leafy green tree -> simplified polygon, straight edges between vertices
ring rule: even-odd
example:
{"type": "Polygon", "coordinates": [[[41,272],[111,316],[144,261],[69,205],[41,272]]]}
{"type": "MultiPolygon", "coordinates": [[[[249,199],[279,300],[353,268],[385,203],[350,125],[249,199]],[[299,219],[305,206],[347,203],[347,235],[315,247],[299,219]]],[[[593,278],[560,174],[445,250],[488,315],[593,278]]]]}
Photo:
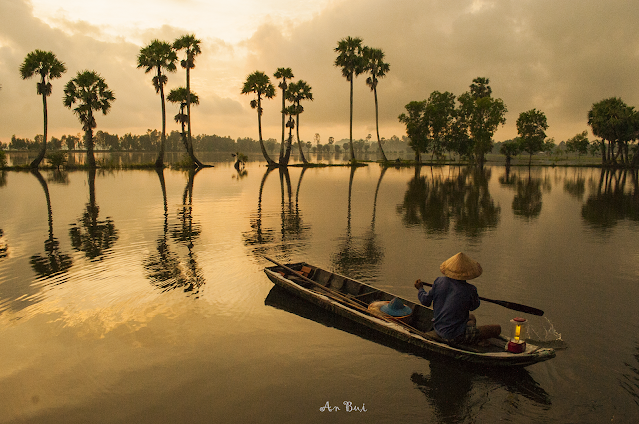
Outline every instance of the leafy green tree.
{"type": "Polygon", "coordinates": [[[500,148],[500,153],[506,156],[506,166],[509,167],[511,163],[511,158],[518,155],[521,151],[521,143],[519,138],[516,139],[504,141],[500,148]]]}
{"type": "Polygon", "coordinates": [[[286,93],[286,99],[293,103],[293,105],[290,109],[291,115],[296,115],[296,132],[300,157],[304,164],[309,164],[303,153],[302,145],[299,134],[299,116],[304,110],[304,109],[300,101],[307,100],[313,101],[312,87],[302,80],[297,81],[299,82],[293,82],[289,84],[286,93]]]}
{"type": "Polygon", "coordinates": [[[578,134],[566,141],[566,148],[568,152],[573,152],[577,153],[579,159],[581,155],[587,154],[590,143],[587,134],[589,133],[586,131],[582,131],[584,132],[578,134]]]}
{"type": "Polygon", "coordinates": [[[478,159],[481,167],[485,161],[485,155],[491,151],[493,142],[492,138],[499,125],[504,125],[506,121],[505,116],[507,109],[502,99],[491,97],[492,90],[488,84],[490,79],[479,77],[474,79],[470,87],[470,91],[463,94],[458,98],[460,105],[460,119],[464,120],[464,125],[468,130],[472,139],[474,153],[478,159]]]}
{"type": "Polygon", "coordinates": [[[164,163],[164,154],[166,147],[166,117],[164,87],[168,80],[167,76],[161,71],[172,72],[176,72],[176,67],[177,55],[170,43],[155,39],[148,45],[142,48],[138,56],[138,68],[145,68],[145,73],[156,71],[155,76],[151,79],[156,92],[160,94],[161,101],[162,121],[162,128],[160,150],[155,165],[159,168],[163,167],[164,163]]]}
{"type": "Polygon", "coordinates": [[[447,149],[453,138],[455,113],[455,95],[449,92],[442,93],[438,91],[434,91],[430,96],[426,104],[425,118],[429,129],[431,141],[430,146],[432,156],[442,157],[447,149]]]}
{"type": "Polygon", "coordinates": [[[607,153],[603,143],[601,151],[603,164],[617,164],[617,160],[621,155],[621,162],[626,165],[636,166],[639,159],[639,154],[635,151],[632,161],[630,161],[629,154],[629,142],[636,139],[639,131],[639,114],[635,111],[633,107],[629,106],[619,98],[615,97],[606,99],[594,104],[588,114],[588,123],[591,127],[594,135],[600,137],[609,143],[607,153]]]}
{"type": "Polygon", "coordinates": [[[388,161],[383,150],[379,132],[379,121],[377,87],[380,78],[383,78],[390,71],[390,65],[384,62],[384,52],[380,49],[365,47],[363,49],[364,71],[370,74],[365,83],[370,87],[374,94],[375,108],[376,130],[378,143],[383,161],[388,161]]]}
{"type": "Polygon", "coordinates": [[[545,131],[548,127],[546,116],[543,112],[535,109],[532,109],[528,111],[520,113],[516,123],[521,145],[521,150],[529,154],[529,166],[531,165],[532,155],[545,150],[544,142],[546,135],[545,131]]]}
{"type": "Polygon", "coordinates": [[[46,155],[46,158],[49,162],[51,166],[55,168],[59,171],[61,166],[62,166],[66,165],[67,161],[67,156],[65,152],[61,151],[54,151],[56,152],[51,152],[46,155]]]}
{"type": "Polygon", "coordinates": [[[542,146],[542,152],[543,152],[550,154],[556,153],[561,154],[563,153],[558,153],[559,149],[557,149],[557,146],[555,142],[554,138],[550,137],[552,138],[545,139],[542,146]]]}
{"type": "Polygon", "coordinates": [[[263,111],[261,103],[263,97],[270,99],[275,96],[275,88],[266,74],[260,71],[256,71],[249,75],[248,75],[241,92],[243,94],[255,93],[256,98],[250,102],[252,109],[257,109],[258,119],[259,142],[262,153],[267,162],[268,166],[275,166],[277,165],[269,156],[266,150],[262,136],[262,131],[261,118],[263,111]]]}
{"type": "Polygon", "coordinates": [[[52,93],[52,85],[49,80],[53,79],[60,78],[66,70],[64,63],[58,60],[54,53],[40,50],[35,50],[32,52],[28,53],[19,69],[22,79],[27,79],[37,74],[40,76],[40,82],[37,83],[37,94],[42,95],[44,123],[43,141],[41,149],[37,157],[30,164],[30,168],[38,168],[46,153],[46,147],[48,124],[48,120],[47,97],[52,93]]]}
{"type": "Polygon", "coordinates": [[[282,109],[281,107],[282,122],[281,120],[282,127],[280,152],[279,161],[280,165],[285,166],[288,164],[288,161],[284,162],[285,155],[285,148],[290,150],[290,146],[287,147],[285,144],[285,118],[287,114],[286,111],[286,91],[288,86],[287,79],[291,79],[295,77],[294,76],[291,68],[278,68],[276,72],[274,73],[274,77],[282,80],[278,86],[282,91],[282,109]]]}
{"type": "Polygon", "coordinates": [[[354,77],[362,73],[364,65],[362,54],[363,49],[362,44],[362,39],[357,37],[353,38],[350,36],[339,41],[337,47],[333,50],[339,54],[335,60],[334,65],[342,68],[342,74],[350,84],[350,119],[349,123],[350,133],[350,146],[351,160],[355,161],[355,154],[353,144],[353,136],[352,132],[353,120],[353,81],[354,77]]]}
{"type": "Polygon", "coordinates": [[[93,112],[101,111],[105,116],[111,108],[111,104],[115,99],[113,93],[108,87],[104,79],[97,73],[93,71],[84,71],[78,72],[77,76],[67,83],[64,90],[65,96],[63,100],[64,105],[70,109],[76,104],[78,105],[72,110],[77,115],[85,133],[85,143],[87,150],[87,163],[90,168],[95,168],[96,164],[93,149],[93,129],[97,127],[93,112]]]}
{"type": "Polygon", "coordinates": [[[186,103],[187,140],[188,144],[187,151],[191,160],[196,168],[205,166],[195,157],[193,149],[191,125],[191,114],[190,105],[193,103],[190,99],[191,95],[190,82],[190,70],[195,67],[195,57],[201,53],[200,44],[200,40],[196,39],[194,35],[189,34],[176,39],[173,44],[173,49],[177,51],[184,50],[186,55],[185,59],[181,61],[182,68],[186,69],[186,90],[187,94],[186,103]]]}
{"type": "Polygon", "coordinates": [[[188,155],[190,155],[189,148],[188,135],[186,130],[186,126],[188,122],[188,116],[184,109],[187,108],[187,102],[197,105],[199,104],[199,98],[196,93],[190,92],[184,87],[179,87],[170,91],[167,100],[172,103],[181,105],[179,111],[174,118],[176,123],[181,124],[181,136],[183,144],[188,155]]]}
{"type": "Polygon", "coordinates": [[[427,151],[430,144],[428,124],[424,117],[427,105],[427,101],[412,101],[405,106],[407,113],[403,113],[398,117],[399,121],[406,125],[406,132],[410,140],[408,145],[415,151],[415,160],[418,164],[421,163],[421,154],[427,151]]]}

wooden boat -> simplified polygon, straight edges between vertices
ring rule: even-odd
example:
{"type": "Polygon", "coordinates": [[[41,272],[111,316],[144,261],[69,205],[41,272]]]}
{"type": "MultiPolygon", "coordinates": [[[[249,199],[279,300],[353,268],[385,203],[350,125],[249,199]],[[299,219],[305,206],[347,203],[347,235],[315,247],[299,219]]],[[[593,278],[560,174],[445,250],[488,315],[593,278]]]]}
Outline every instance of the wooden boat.
{"type": "Polygon", "coordinates": [[[440,339],[432,328],[433,309],[427,307],[341,275],[305,263],[281,264],[271,260],[278,265],[264,268],[264,271],[270,280],[290,293],[322,308],[408,345],[419,354],[425,355],[433,352],[467,362],[496,367],[523,367],[556,357],[554,349],[541,347],[528,343],[523,353],[510,353],[505,348],[508,340],[504,337],[489,339],[487,346],[450,345],[440,339]],[[413,311],[406,317],[396,318],[379,311],[378,305],[382,302],[388,302],[397,297],[413,311]]]}

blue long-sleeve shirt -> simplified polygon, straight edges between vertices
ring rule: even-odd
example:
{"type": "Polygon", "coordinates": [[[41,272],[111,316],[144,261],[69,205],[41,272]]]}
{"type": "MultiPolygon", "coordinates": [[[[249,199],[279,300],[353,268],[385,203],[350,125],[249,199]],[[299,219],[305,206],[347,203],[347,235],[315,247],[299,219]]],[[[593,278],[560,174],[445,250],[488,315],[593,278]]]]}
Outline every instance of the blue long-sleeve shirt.
{"type": "Polygon", "coordinates": [[[458,280],[443,276],[436,279],[433,284],[431,290],[427,292],[422,288],[418,291],[418,298],[421,303],[426,306],[433,304],[434,315],[433,322],[433,327],[439,336],[449,340],[459,336],[465,332],[466,326],[469,316],[469,311],[473,311],[479,307],[480,303],[476,287],[466,281],[458,280]]]}

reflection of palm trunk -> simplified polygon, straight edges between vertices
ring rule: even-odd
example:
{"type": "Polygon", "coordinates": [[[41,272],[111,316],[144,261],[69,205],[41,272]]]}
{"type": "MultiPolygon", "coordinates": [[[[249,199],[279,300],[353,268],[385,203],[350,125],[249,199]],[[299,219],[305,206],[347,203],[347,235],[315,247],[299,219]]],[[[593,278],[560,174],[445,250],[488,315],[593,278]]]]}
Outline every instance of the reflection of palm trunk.
{"type": "Polygon", "coordinates": [[[72,260],[70,256],[59,252],[59,242],[54,238],[53,230],[52,207],[47,183],[40,173],[36,168],[31,171],[38,180],[42,187],[46,198],[48,215],[48,238],[44,243],[47,257],[36,255],[32,256],[30,261],[34,270],[40,275],[45,276],[51,275],[66,270],[72,266],[72,260]]]}
{"type": "Polygon", "coordinates": [[[167,237],[168,229],[168,210],[167,197],[165,180],[163,175],[164,169],[159,167],[156,172],[160,181],[163,198],[164,214],[164,239],[168,238],[167,237]]]}
{"type": "Polygon", "coordinates": [[[302,169],[298,182],[296,192],[296,208],[297,208],[299,197],[299,193],[303,176],[307,169],[308,168],[302,168],[302,169]]]}
{"type": "Polygon", "coordinates": [[[286,181],[286,185],[288,196],[288,216],[291,216],[292,212],[292,191],[290,177],[289,173],[287,168],[280,167],[279,172],[281,191],[281,226],[282,240],[284,240],[286,233],[287,225],[287,216],[285,196],[285,192],[284,181],[286,181]]]}
{"type": "Polygon", "coordinates": [[[375,224],[376,212],[376,206],[379,189],[384,175],[388,168],[383,166],[378,181],[375,192],[373,209],[373,213],[371,225],[371,229],[374,233],[375,224]]]}
{"type": "Polygon", "coordinates": [[[264,185],[267,178],[270,173],[274,168],[268,167],[262,179],[260,186],[258,197],[257,218],[256,223],[257,241],[260,245],[263,241],[262,234],[262,197],[264,185]]]}
{"type": "Polygon", "coordinates": [[[50,196],[47,183],[46,182],[40,173],[37,169],[33,169],[31,172],[38,180],[42,187],[45,194],[47,205],[48,214],[49,236],[49,241],[54,239],[53,233],[52,210],[50,196]]]}

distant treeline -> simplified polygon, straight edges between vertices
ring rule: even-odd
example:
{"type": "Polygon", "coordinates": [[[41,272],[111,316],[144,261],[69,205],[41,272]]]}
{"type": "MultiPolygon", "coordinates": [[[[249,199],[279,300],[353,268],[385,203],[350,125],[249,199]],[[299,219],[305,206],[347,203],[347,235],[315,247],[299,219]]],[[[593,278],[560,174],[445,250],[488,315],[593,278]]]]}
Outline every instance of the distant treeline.
{"type": "MultiPolygon", "coordinates": [[[[129,133],[120,136],[99,130],[95,133],[93,140],[96,150],[115,151],[158,151],[161,135],[158,130],[148,130],[146,134],[136,135],[129,133]]],[[[194,150],[205,152],[228,152],[261,153],[259,142],[249,137],[233,139],[229,136],[207,135],[199,135],[193,137],[194,150]]],[[[36,135],[34,139],[20,138],[13,135],[9,143],[0,141],[0,150],[19,151],[39,151],[42,147],[43,135],[36,135]]],[[[49,150],[85,150],[84,141],[80,133],[76,135],[64,135],[60,137],[50,137],[47,143],[49,150]]],[[[321,144],[317,134],[315,144],[308,142],[304,143],[308,151],[314,153],[319,152],[334,152],[339,153],[348,146],[349,140],[345,139],[335,143],[331,137],[327,144],[321,144]]],[[[389,139],[381,139],[385,150],[392,152],[402,152],[408,149],[408,141],[407,137],[400,138],[394,135],[389,139]]],[[[179,152],[184,150],[183,140],[180,132],[174,130],[166,137],[166,151],[179,152]]],[[[359,152],[374,152],[377,148],[377,144],[368,140],[361,139],[353,141],[355,150],[359,152]]],[[[264,141],[267,150],[274,151],[280,149],[280,144],[274,137],[264,141]]]]}

